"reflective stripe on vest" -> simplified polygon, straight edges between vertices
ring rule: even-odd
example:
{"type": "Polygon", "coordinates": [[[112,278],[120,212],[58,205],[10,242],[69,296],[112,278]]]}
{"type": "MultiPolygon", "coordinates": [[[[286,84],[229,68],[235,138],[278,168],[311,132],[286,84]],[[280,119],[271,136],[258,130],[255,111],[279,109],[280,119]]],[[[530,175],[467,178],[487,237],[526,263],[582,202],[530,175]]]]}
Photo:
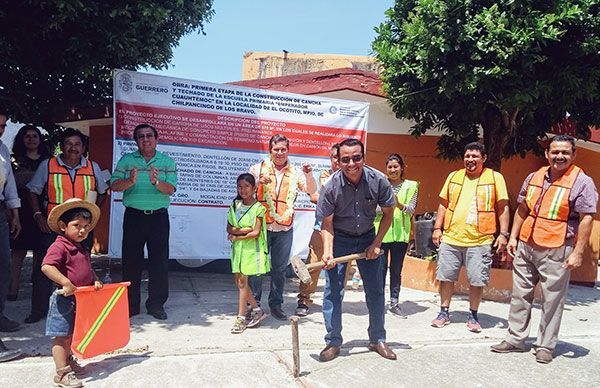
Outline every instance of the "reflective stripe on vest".
{"type": "MultiPolygon", "coordinates": [[[[477,181],[476,194],[477,220],[477,230],[483,234],[494,234],[496,231],[496,216],[495,212],[496,194],[494,171],[488,168],[484,168],[477,181]]],[[[466,175],[466,169],[462,169],[455,172],[452,176],[449,182],[447,195],[448,201],[448,205],[444,219],[444,229],[447,230],[451,226],[452,220],[456,206],[459,200],[466,175]]]]}
{"type": "MultiPolygon", "coordinates": [[[[269,271],[268,264],[268,248],[266,239],[267,231],[264,221],[261,226],[261,232],[259,236],[253,239],[239,240],[233,241],[231,254],[232,262],[234,258],[238,259],[241,267],[247,266],[253,269],[246,272],[265,273],[269,271]]],[[[262,205],[257,202],[246,211],[238,221],[235,210],[235,203],[230,206],[228,214],[228,223],[232,226],[238,228],[243,228],[247,227],[254,228],[258,217],[258,210],[262,205]]],[[[239,268],[238,271],[246,273],[239,268]]]]}
{"type": "Polygon", "coordinates": [[[89,191],[95,190],[96,183],[92,163],[88,160],[85,167],[77,169],[73,181],[68,171],[65,166],[60,165],[56,157],[51,157],[48,162],[48,173],[47,194],[48,200],[47,213],[48,215],[51,209],[69,199],[74,198],[86,199],[89,191]]]}
{"type": "Polygon", "coordinates": [[[551,184],[546,191],[542,194],[545,177],[549,167],[543,167],[534,173],[528,185],[525,201],[530,213],[524,221],[520,231],[519,239],[527,243],[531,237],[536,245],[547,248],[556,248],[564,245],[567,229],[567,223],[570,212],[569,196],[574,183],[582,169],[572,164],[567,171],[558,179],[551,184]]]}
{"type": "MultiPolygon", "coordinates": [[[[293,168],[289,162],[278,188],[277,179],[274,169],[268,168],[267,164],[264,160],[260,165],[259,177],[267,173],[273,183],[270,186],[272,187],[271,194],[276,211],[279,215],[283,215],[287,209],[287,203],[286,201],[289,189],[290,176],[293,168]]],[[[274,222],[281,225],[286,226],[292,225],[294,215],[293,211],[287,219],[276,222],[270,213],[270,209],[264,195],[264,186],[266,185],[258,184],[257,199],[267,210],[265,218],[267,224],[271,224],[274,222]]]]}
{"type": "MultiPolygon", "coordinates": [[[[408,242],[410,238],[412,215],[405,212],[394,206],[393,219],[392,224],[386,233],[383,239],[382,243],[399,242],[408,242]]],[[[396,196],[396,201],[405,205],[410,203],[418,188],[418,182],[415,181],[405,180],[401,185],[396,196]]],[[[382,216],[381,214],[377,214],[374,224],[378,232],[382,216]]]]}

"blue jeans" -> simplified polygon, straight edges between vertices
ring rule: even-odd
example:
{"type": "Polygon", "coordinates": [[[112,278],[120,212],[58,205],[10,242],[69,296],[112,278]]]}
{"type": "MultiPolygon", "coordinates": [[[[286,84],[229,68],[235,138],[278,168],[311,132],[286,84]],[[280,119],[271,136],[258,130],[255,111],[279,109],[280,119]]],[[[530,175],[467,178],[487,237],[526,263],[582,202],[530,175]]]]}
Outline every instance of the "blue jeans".
{"type": "MultiPolygon", "coordinates": [[[[358,260],[357,263],[363,282],[369,316],[368,334],[370,343],[384,342],[386,335],[384,326],[385,322],[385,302],[383,284],[383,269],[384,256],[380,255],[376,260],[358,260]]],[[[344,282],[347,263],[337,265],[332,269],[326,271],[326,283],[324,291],[323,312],[326,329],[325,341],[327,345],[340,347],[344,341],[341,334],[342,328],[342,303],[344,295],[344,282]]],[[[375,237],[374,231],[361,236],[351,236],[338,232],[334,233],[333,255],[338,257],[354,253],[364,252],[373,241],[375,237]]]]}
{"type": "Polygon", "coordinates": [[[46,336],[56,337],[57,336],[68,336],[73,334],[75,319],[75,296],[73,295],[67,297],[57,294],[56,289],[51,295],[49,299],[49,309],[46,321],[46,336]]]}
{"type": "Polygon", "coordinates": [[[0,207],[0,317],[3,316],[5,304],[10,282],[11,262],[11,252],[9,243],[10,231],[7,218],[6,217],[6,210],[3,203],[0,207]]]}
{"type": "MultiPolygon", "coordinates": [[[[287,266],[289,262],[293,239],[293,228],[288,231],[275,232],[267,231],[267,242],[270,254],[271,268],[270,274],[271,278],[270,291],[268,299],[269,308],[281,308],[283,301],[283,296],[285,280],[285,274],[287,266]]],[[[252,290],[254,297],[259,305],[262,294],[262,276],[249,276],[249,284],[252,290]]]]}

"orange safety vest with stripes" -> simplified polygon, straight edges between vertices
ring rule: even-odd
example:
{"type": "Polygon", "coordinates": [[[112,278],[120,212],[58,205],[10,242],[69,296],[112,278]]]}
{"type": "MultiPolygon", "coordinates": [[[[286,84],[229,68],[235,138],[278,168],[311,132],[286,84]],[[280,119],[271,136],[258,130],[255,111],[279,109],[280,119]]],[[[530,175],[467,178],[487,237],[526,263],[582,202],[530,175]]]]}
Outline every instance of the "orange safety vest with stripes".
{"type": "MultiPolygon", "coordinates": [[[[477,228],[480,233],[485,234],[494,234],[496,231],[496,214],[495,210],[496,196],[496,187],[494,173],[493,169],[484,168],[477,181],[476,194],[477,222],[477,228]]],[[[461,194],[467,169],[462,169],[455,172],[449,180],[447,197],[448,201],[448,205],[444,219],[444,229],[448,229],[452,222],[452,218],[461,194]]]]}
{"type": "MultiPolygon", "coordinates": [[[[293,168],[289,162],[283,177],[279,185],[277,185],[277,179],[273,168],[270,168],[266,161],[263,161],[260,167],[259,176],[268,175],[273,183],[274,184],[269,185],[271,188],[270,192],[274,205],[276,211],[279,216],[283,216],[288,208],[286,200],[290,189],[290,176],[293,172],[293,168]]],[[[293,210],[290,215],[290,216],[285,219],[276,221],[271,213],[271,210],[265,197],[264,186],[266,185],[258,184],[257,199],[266,209],[265,220],[267,224],[276,223],[285,226],[290,226],[293,222],[293,210]]]]}
{"type": "Polygon", "coordinates": [[[76,170],[74,179],[72,180],[68,170],[65,166],[60,165],[56,157],[49,158],[48,167],[47,198],[48,196],[47,215],[56,206],[64,202],[69,199],[74,198],[86,199],[89,191],[95,190],[96,182],[92,164],[88,159],[86,165],[76,170]]]}
{"type": "Polygon", "coordinates": [[[545,177],[549,167],[543,167],[534,173],[528,185],[525,199],[525,203],[529,209],[529,214],[522,224],[519,237],[521,241],[528,242],[531,237],[536,245],[547,248],[556,248],[564,245],[567,229],[567,223],[570,212],[569,196],[574,183],[582,169],[572,164],[567,171],[558,179],[551,184],[542,195],[545,177]]]}

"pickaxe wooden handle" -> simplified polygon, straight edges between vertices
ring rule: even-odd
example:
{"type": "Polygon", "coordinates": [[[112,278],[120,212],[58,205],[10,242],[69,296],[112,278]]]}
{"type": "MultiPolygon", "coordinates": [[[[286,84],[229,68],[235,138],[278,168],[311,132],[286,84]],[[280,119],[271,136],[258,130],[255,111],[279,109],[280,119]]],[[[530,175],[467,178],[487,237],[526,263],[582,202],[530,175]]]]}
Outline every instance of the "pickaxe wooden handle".
{"type": "MultiPolygon", "coordinates": [[[[325,264],[321,261],[307,265],[303,262],[301,258],[297,256],[293,256],[291,259],[292,268],[302,283],[309,284],[311,281],[310,271],[311,272],[322,269],[325,264]]],[[[340,264],[348,262],[354,260],[358,260],[366,258],[366,252],[361,252],[347,255],[335,258],[333,260],[336,264],[340,264]]],[[[382,250],[378,249],[376,254],[381,254],[382,250]]]]}
{"type": "MultiPolygon", "coordinates": [[[[366,252],[356,253],[343,256],[332,259],[336,264],[340,264],[348,262],[355,260],[358,260],[366,258],[366,252]]],[[[322,269],[325,264],[322,260],[318,262],[309,264],[306,266],[308,271],[311,272],[322,269]]]]}

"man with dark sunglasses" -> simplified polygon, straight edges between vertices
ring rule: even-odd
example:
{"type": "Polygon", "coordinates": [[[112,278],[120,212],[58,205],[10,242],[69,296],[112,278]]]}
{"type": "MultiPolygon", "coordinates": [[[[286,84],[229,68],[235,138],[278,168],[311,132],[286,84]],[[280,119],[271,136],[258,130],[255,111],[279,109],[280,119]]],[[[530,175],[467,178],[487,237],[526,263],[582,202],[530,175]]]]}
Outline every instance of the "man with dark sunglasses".
{"type": "Polygon", "coordinates": [[[385,304],[382,267],[384,258],[379,249],[384,236],[391,224],[395,202],[391,185],[384,174],[364,164],[364,145],[357,139],[348,139],[339,144],[338,158],[340,165],[340,171],[334,173],[319,197],[317,208],[317,217],[323,216],[321,235],[323,244],[323,255],[322,259],[325,264],[327,282],[324,291],[323,312],[327,333],[325,337],[326,346],[320,354],[319,358],[323,363],[332,360],[339,355],[342,342],[342,303],[344,295],[344,282],[347,264],[335,264],[333,258],[353,253],[366,252],[366,260],[358,260],[357,262],[363,281],[369,315],[369,326],[368,330],[369,342],[368,349],[376,352],[386,359],[395,360],[397,355],[386,345],[385,318],[385,304]],[[377,234],[374,227],[377,206],[381,207],[383,216],[377,234]]]}

